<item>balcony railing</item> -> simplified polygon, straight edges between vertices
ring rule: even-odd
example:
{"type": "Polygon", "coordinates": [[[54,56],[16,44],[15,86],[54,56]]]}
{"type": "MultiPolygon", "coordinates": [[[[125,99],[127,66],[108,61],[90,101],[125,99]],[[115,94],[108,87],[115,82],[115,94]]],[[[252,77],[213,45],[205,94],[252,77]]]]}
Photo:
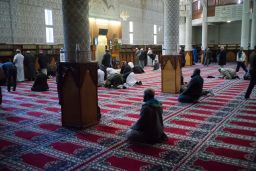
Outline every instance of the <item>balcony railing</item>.
{"type": "MultiPolygon", "coordinates": [[[[207,3],[207,8],[208,6],[207,15],[208,17],[215,16],[215,7],[218,6],[229,5],[238,4],[239,1],[237,0],[208,0],[207,3]]],[[[198,3],[200,3],[200,0],[194,0],[192,6],[193,13],[192,16],[193,19],[198,19],[202,17],[202,6],[198,3]]],[[[240,0],[240,3],[243,3],[243,0],[240,0]]]]}

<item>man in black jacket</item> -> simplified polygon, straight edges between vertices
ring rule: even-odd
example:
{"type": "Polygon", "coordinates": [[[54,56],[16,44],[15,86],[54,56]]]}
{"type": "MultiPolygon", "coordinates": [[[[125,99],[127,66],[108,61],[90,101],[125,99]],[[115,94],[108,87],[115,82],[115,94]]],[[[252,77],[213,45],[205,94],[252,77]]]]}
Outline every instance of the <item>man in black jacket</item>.
{"type": "Polygon", "coordinates": [[[46,74],[40,72],[36,77],[33,85],[31,89],[33,91],[41,92],[42,91],[48,91],[49,89],[47,82],[47,75],[44,75],[46,74]]]}
{"type": "Polygon", "coordinates": [[[112,58],[109,52],[109,50],[104,51],[107,52],[103,55],[102,64],[103,65],[106,67],[112,67],[112,58]]]}
{"type": "Polygon", "coordinates": [[[178,101],[184,103],[194,103],[198,101],[198,100],[201,96],[209,94],[209,93],[213,95],[212,91],[210,90],[203,90],[203,85],[204,81],[202,77],[200,75],[200,69],[198,68],[196,68],[193,73],[191,77],[191,79],[187,86],[184,90],[181,90],[181,93],[179,97],[178,96],[178,101]]]}
{"type": "Polygon", "coordinates": [[[250,77],[250,82],[245,95],[245,99],[248,99],[249,98],[252,91],[256,83],[256,47],[255,45],[254,50],[250,55],[249,61],[250,65],[249,74],[250,72],[251,79],[250,77]]]}
{"type": "Polygon", "coordinates": [[[47,68],[49,63],[49,59],[47,55],[41,50],[40,49],[38,61],[40,68],[41,72],[47,76],[47,68]]]}
{"type": "Polygon", "coordinates": [[[162,105],[158,100],[154,98],[155,93],[153,89],[146,89],[144,92],[144,103],[142,106],[139,120],[127,131],[126,136],[129,142],[136,142],[149,143],[151,144],[160,142],[164,141],[168,139],[166,135],[163,130],[164,128],[162,114],[163,112],[162,105]]]}
{"type": "Polygon", "coordinates": [[[34,55],[32,55],[30,51],[26,51],[26,53],[24,57],[24,63],[27,68],[27,75],[28,81],[34,81],[36,73],[35,68],[35,63],[36,59],[34,55]]]}

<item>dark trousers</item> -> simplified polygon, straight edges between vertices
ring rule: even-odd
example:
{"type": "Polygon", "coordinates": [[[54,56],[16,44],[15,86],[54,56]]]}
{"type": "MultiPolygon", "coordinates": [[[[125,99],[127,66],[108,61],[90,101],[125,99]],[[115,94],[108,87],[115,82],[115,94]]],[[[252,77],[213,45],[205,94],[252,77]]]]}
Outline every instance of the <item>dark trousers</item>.
{"type": "Polygon", "coordinates": [[[193,98],[190,96],[185,95],[181,95],[178,97],[178,101],[182,103],[192,103],[197,102],[198,98],[193,98]]]}
{"type": "Polygon", "coordinates": [[[249,72],[248,71],[244,63],[245,62],[237,62],[236,72],[238,72],[240,68],[241,66],[245,72],[249,72]]]}
{"type": "Polygon", "coordinates": [[[0,104],[2,104],[2,89],[0,85],[0,104]]]}
{"type": "Polygon", "coordinates": [[[256,73],[251,70],[250,69],[250,73],[251,77],[250,82],[245,95],[245,98],[249,98],[252,91],[256,83],[256,73]]]}
{"type": "Polygon", "coordinates": [[[5,71],[6,80],[7,84],[7,90],[10,91],[12,85],[13,87],[13,91],[17,90],[16,89],[17,72],[17,70],[15,66],[12,66],[14,67],[9,68],[6,70],[5,71]]]}

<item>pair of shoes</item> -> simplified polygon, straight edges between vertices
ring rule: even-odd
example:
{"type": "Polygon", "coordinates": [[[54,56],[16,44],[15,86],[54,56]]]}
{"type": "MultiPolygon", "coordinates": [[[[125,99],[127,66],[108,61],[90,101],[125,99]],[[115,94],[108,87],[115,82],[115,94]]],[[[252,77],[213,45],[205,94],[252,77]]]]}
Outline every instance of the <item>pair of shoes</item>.
{"type": "Polygon", "coordinates": [[[209,90],[209,94],[213,96],[215,95],[212,90],[209,90]]]}
{"type": "Polygon", "coordinates": [[[138,85],[142,85],[142,83],[143,82],[139,81],[135,83],[138,85]]]}

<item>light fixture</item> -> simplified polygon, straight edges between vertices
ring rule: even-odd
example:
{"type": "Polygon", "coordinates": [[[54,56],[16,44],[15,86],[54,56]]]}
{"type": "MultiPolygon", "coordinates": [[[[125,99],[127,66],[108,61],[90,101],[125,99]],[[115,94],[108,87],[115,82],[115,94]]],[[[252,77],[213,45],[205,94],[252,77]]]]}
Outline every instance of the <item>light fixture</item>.
{"type": "Polygon", "coordinates": [[[129,16],[127,11],[122,11],[120,14],[120,19],[121,17],[123,21],[125,21],[131,16],[129,16]]]}
{"type": "Polygon", "coordinates": [[[232,21],[228,20],[227,23],[230,23],[232,21]]]}

